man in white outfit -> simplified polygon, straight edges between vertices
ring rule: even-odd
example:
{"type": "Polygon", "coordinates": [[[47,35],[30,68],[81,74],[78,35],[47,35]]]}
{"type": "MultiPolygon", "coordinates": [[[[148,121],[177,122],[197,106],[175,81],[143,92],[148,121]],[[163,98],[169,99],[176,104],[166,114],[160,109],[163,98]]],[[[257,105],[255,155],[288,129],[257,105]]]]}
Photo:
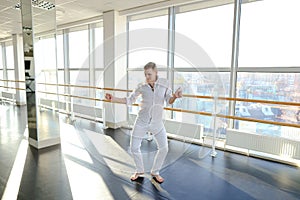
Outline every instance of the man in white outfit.
{"type": "Polygon", "coordinates": [[[117,98],[110,94],[105,95],[106,99],[112,102],[125,103],[129,105],[134,103],[137,97],[141,95],[142,99],[140,106],[140,110],[133,129],[131,136],[130,148],[133,156],[136,167],[136,172],[131,176],[131,180],[134,181],[144,174],[144,169],[142,155],[140,150],[142,139],[147,132],[151,132],[155,139],[157,146],[157,151],[151,171],[151,175],[155,178],[157,182],[161,183],[165,180],[159,175],[159,173],[168,151],[168,147],[166,131],[163,122],[163,112],[164,102],[171,105],[178,98],[182,98],[182,91],[179,87],[173,95],[167,80],[163,78],[158,78],[156,63],[150,62],[144,66],[144,71],[147,82],[139,84],[129,97],[125,98],[117,98]]]}

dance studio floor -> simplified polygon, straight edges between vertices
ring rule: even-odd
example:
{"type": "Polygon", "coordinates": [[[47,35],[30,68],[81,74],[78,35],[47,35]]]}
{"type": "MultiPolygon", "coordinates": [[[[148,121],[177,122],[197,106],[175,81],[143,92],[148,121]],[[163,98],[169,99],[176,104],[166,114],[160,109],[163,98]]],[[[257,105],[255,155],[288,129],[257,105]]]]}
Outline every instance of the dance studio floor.
{"type": "MultiPolygon", "coordinates": [[[[146,173],[145,177],[135,182],[130,181],[129,177],[134,170],[133,161],[128,150],[130,129],[103,129],[101,124],[77,118],[75,122],[70,122],[65,115],[61,115],[59,125],[50,122],[58,115],[48,110],[44,110],[41,114],[43,121],[41,129],[51,134],[51,130],[58,130],[58,125],[61,133],[61,144],[44,149],[38,150],[29,146],[24,136],[24,132],[26,125],[25,107],[19,107],[6,104],[0,105],[1,117],[0,122],[1,126],[0,133],[0,196],[4,199],[28,199],[57,200],[80,199],[88,200],[99,199],[116,199],[120,200],[133,199],[139,200],[144,199],[174,199],[179,200],[206,199],[210,200],[217,199],[281,199],[300,199],[300,168],[227,152],[219,151],[216,158],[211,158],[209,148],[173,140],[169,140],[169,152],[161,173],[165,180],[161,185],[157,183],[146,173]]],[[[155,153],[156,146],[154,141],[148,141],[144,139],[141,147],[144,158],[146,171],[150,170],[155,153]]]]}

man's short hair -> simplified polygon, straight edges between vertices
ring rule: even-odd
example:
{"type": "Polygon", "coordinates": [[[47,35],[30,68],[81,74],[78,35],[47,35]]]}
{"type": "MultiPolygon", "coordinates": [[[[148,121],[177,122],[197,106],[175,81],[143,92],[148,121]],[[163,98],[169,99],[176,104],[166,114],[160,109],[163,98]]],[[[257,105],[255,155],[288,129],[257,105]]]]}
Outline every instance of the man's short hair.
{"type": "Polygon", "coordinates": [[[150,62],[148,63],[144,66],[144,70],[150,69],[150,68],[154,70],[157,70],[156,64],[154,62],[150,62]]]}

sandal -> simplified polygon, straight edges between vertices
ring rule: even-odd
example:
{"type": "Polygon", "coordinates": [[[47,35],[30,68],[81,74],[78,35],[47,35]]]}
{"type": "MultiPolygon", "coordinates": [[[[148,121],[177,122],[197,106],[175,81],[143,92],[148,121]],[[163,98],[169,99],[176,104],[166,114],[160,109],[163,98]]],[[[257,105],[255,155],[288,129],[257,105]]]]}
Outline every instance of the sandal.
{"type": "Polygon", "coordinates": [[[145,174],[143,173],[137,173],[137,172],[133,174],[130,178],[131,181],[136,181],[138,178],[143,176],[145,174]]]}
{"type": "Polygon", "coordinates": [[[158,174],[151,174],[151,175],[155,181],[159,183],[163,183],[164,182],[164,178],[162,177],[158,174]]]}

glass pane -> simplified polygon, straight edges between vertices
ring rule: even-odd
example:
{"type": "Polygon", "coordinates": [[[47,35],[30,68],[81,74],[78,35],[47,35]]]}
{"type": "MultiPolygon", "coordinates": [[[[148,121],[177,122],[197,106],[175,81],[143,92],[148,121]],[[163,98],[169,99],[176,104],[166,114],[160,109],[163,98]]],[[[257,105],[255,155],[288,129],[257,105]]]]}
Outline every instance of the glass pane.
{"type": "MultiPolygon", "coordinates": [[[[59,98],[59,102],[61,103],[59,107],[59,109],[61,109],[65,110],[66,108],[63,103],[66,102],[70,102],[69,98],[62,95],[59,95],[58,98],[59,98]]],[[[65,84],[64,81],[64,70],[58,70],[58,84],[65,84]]],[[[67,87],[62,86],[58,86],[58,94],[68,94],[68,92],[67,87]]]]}
{"type": "MultiPolygon", "coordinates": [[[[134,90],[137,86],[139,84],[145,82],[145,78],[144,71],[128,71],[128,89],[130,90],[134,90]]],[[[164,71],[159,71],[158,74],[159,77],[163,78],[167,78],[167,73],[164,71]]]]}
{"type": "MultiPolygon", "coordinates": [[[[58,84],[64,84],[64,71],[62,70],[58,70],[58,84]]],[[[63,86],[59,86],[58,89],[58,93],[60,94],[64,94],[65,92],[65,90],[63,86]]],[[[60,99],[64,99],[64,97],[62,96],[60,96],[60,99]]]]}
{"type": "Polygon", "coordinates": [[[247,73],[239,72],[237,79],[237,96],[243,98],[257,99],[281,101],[285,101],[290,102],[288,101],[300,102],[300,93],[299,95],[300,87],[300,73],[247,73]]]}
{"type": "Polygon", "coordinates": [[[104,62],[103,58],[104,54],[103,49],[103,27],[99,27],[101,28],[95,28],[95,59],[95,68],[103,68],[104,62]]]}
{"type": "Polygon", "coordinates": [[[35,44],[35,67],[37,71],[41,71],[45,69],[56,69],[56,60],[55,39],[54,37],[50,37],[52,38],[42,39],[38,40],[35,44]]]}
{"type": "Polygon", "coordinates": [[[128,68],[142,68],[146,63],[150,62],[154,62],[160,67],[167,67],[167,51],[168,43],[167,45],[168,37],[168,32],[167,34],[168,26],[168,16],[160,16],[146,19],[138,20],[129,22],[129,64],[128,68]],[[145,45],[141,42],[147,38],[147,40],[152,40],[163,41],[160,48],[157,47],[154,43],[153,46],[145,45]],[[153,29],[164,29],[162,30],[155,30],[147,31],[143,30],[148,28],[153,29]],[[132,30],[137,30],[131,34],[132,30]],[[151,31],[155,34],[151,34],[151,31]],[[159,32],[160,34],[156,34],[159,32]],[[139,44],[136,46],[134,45],[139,44]]]}
{"type": "MultiPolygon", "coordinates": [[[[267,100],[289,102],[300,102],[300,73],[238,73],[237,90],[237,96],[243,98],[267,100]]],[[[237,116],[248,117],[257,119],[291,123],[300,123],[300,117],[299,107],[295,106],[286,106],[274,104],[250,103],[246,102],[237,102],[235,112],[237,116]]],[[[235,127],[239,129],[253,131],[262,134],[274,135],[279,136],[289,137],[288,130],[294,129],[292,131],[298,130],[300,136],[300,130],[292,128],[259,123],[242,121],[236,121],[235,127]]]]}
{"type": "Polygon", "coordinates": [[[158,68],[163,68],[167,67],[167,52],[163,50],[140,50],[133,52],[129,53],[129,68],[142,68],[149,62],[155,62],[158,68]]]}
{"type": "Polygon", "coordinates": [[[239,67],[271,67],[294,66],[299,66],[300,64],[299,54],[300,48],[300,28],[299,24],[300,14],[299,9],[300,5],[300,1],[296,0],[266,0],[262,1],[256,1],[249,3],[242,4],[239,54],[239,67]]]}
{"type": "MultiPolygon", "coordinates": [[[[3,69],[3,62],[2,55],[3,57],[2,49],[2,45],[0,45],[0,69],[3,69]]],[[[3,75],[3,74],[2,73],[2,75],[3,75]]]]}
{"type": "Polygon", "coordinates": [[[82,31],[71,32],[69,35],[69,52],[70,64],[70,68],[88,68],[89,66],[89,60],[88,58],[89,54],[89,50],[88,45],[89,47],[88,38],[88,30],[80,30],[82,31]]]}
{"type": "Polygon", "coordinates": [[[130,21],[129,24],[129,31],[138,29],[149,28],[166,29],[168,29],[168,16],[166,15],[162,16],[161,16],[149,18],[133,21],[130,21]]]}
{"type": "MultiPolygon", "coordinates": [[[[95,72],[96,78],[95,77],[96,81],[96,85],[94,86],[98,87],[102,87],[102,88],[104,87],[103,72],[104,71],[97,71],[95,72]]],[[[99,99],[104,99],[104,91],[102,90],[97,89],[96,92],[96,97],[94,98],[99,99]]],[[[102,108],[103,108],[103,102],[101,101],[96,101],[96,106],[102,108]]]]}
{"type": "Polygon", "coordinates": [[[14,58],[13,47],[11,44],[10,46],[6,46],[6,59],[7,69],[14,69],[14,58]]]}
{"type": "MultiPolygon", "coordinates": [[[[175,72],[174,77],[174,91],[180,86],[183,90],[183,94],[197,95],[212,96],[216,95],[221,97],[228,96],[229,92],[229,87],[230,73],[203,72],[175,72]],[[216,84],[210,80],[216,80],[218,79],[222,82],[217,89],[216,84]]],[[[211,113],[218,112],[216,113],[227,114],[228,108],[228,102],[217,100],[217,109],[218,110],[214,111],[214,101],[211,99],[203,98],[199,98],[183,97],[182,99],[178,99],[174,104],[174,108],[176,108],[193,111],[197,111],[211,113]]],[[[203,124],[207,133],[213,131],[213,127],[212,117],[207,116],[203,115],[194,114],[179,112],[174,112],[173,117],[176,120],[189,123],[196,123],[203,124]]],[[[228,122],[226,120],[222,120],[222,127],[228,122]]]]}
{"type": "MultiPolygon", "coordinates": [[[[0,80],[3,80],[3,71],[4,70],[0,69],[0,80]]],[[[4,82],[2,81],[0,81],[0,86],[4,86],[4,82]]],[[[0,89],[3,90],[3,88],[0,89]]]]}
{"type": "Polygon", "coordinates": [[[191,40],[197,45],[204,50],[213,62],[216,67],[230,67],[231,63],[232,34],[234,8],[234,4],[231,3],[226,5],[214,7],[188,12],[176,14],[175,28],[176,32],[183,35],[175,35],[175,54],[179,56],[174,58],[174,66],[182,68],[189,67],[195,67],[187,62],[182,62],[179,57],[186,57],[180,53],[181,49],[184,44],[182,40],[186,39],[191,40]]]}
{"type": "MultiPolygon", "coordinates": [[[[84,86],[89,86],[89,71],[80,70],[74,70],[70,71],[70,83],[71,85],[84,86]]],[[[90,98],[89,90],[88,88],[72,87],[71,88],[71,94],[76,96],[83,97],[88,97],[90,98]]],[[[74,98],[74,103],[85,105],[90,105],[91,103],[91,101],[90,100],[86,100],[82,98],[74,98]]]]}
{"type": "MultiPolygon", "coordinates": [[[[7,71],[8,79],[9,80],[15,80],[15,70],[9,70],[7,71]]],[[[16,88],[14,87],[16,87],[15,82],[13,82],[9,81],[8,83],[8,87],[16,88]]],[[[14,89],[8,89],[9,92],[15,93],[16,90],[14,89]]]]}
{"type": "Polygon", "coordinates": [[[64,55],[63,40],[63,35],[57,35],[57,42],[56,40],[57,44],[56,42],[57,46],[57,68],[61,68],[60,69],[64,68],[64,55]]]}
{"type": "MultiPolygon", "coordinates": [[[[42,91],[51,93],[55,93],[54,94],[50,94],[40,93],[39,94],[40,99],[42,97],[47,99],[56,100],[57,100],[57,95],[53,95],[57,93],[57,89],[56,85],[51,85],[37,84],[38,90],[38,91],[42,91]]],[[[37,82],[40,83],[45,83],[56,84],[56,71],[54,70],[43,70],[39,75],[37,78],[37,82]]]]}

